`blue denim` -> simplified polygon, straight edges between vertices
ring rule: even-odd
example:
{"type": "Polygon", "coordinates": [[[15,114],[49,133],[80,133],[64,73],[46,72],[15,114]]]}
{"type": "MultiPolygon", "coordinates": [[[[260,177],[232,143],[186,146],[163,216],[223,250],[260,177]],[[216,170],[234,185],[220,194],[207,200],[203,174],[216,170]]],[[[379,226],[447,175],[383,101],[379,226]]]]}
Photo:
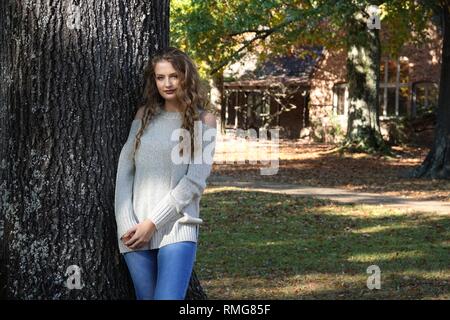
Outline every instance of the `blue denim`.
{"type": "Polygon", "coordinates": [[[136,297],[137,300],[184,300],[187,290],[196,257],[197,243],[190,241],[183,241],[170,244],[157,249],[136,251],[128,252],[123,254],[134,285],[136,297]]]}

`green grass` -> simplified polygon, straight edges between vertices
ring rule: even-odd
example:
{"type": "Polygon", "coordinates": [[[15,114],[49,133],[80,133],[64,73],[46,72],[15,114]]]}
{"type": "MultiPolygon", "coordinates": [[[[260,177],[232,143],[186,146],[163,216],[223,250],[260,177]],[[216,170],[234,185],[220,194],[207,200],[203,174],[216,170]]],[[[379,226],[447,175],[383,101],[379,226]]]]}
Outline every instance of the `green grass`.
{"type": "Polygon", "coordinates": [[[306,197],[257,192],[249,192],[236,188],[208,188],[201,199],[203,223],[200,229],[199,247],[195,269],[210,299],[450,299],[450,216],[396,210],[373,206],[347,205],[306,197]],[[366,269],[371,265],[378,265],[381,270],[381,290],[368,290],[366,269]]]}

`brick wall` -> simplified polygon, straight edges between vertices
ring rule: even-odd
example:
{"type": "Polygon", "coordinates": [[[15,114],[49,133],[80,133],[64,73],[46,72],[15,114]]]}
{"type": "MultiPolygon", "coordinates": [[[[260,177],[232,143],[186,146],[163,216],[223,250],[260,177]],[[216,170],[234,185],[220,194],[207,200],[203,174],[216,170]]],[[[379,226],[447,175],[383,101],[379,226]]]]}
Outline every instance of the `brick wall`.
{"type": "Polygon", "coordinates": [[[429,81],[439,82],[442,53],[442,40],[435,27],[430,27],[428,34],[430,41],[420,46],[416,47],[415,45],[409,44],[403,47],[401,51],[401,56],[408,57],[409,61],[410,73],[412,83],[418,81],[424,80],[429,81]]]}
{"type": "MultiPolygon", "coordinates": [[[[346,130],[347,122],[346,116],[341,116],[331,119],[330,117],[333,107],[333,86],[337,83],[342,82],[346,82],[346,51],[342,49],[340,50],[324,50],[324,54],[317,66],[312,77],[311,84],[309,107],[310,120],[313,131],[320,130],[329,126],[334,122],[339,123],[343,130],[346,130]]],[[[420,45],[408,44],[403,47],[400,53],[400,57],[408,57],[410,82],[411,84],[417,81],[430,81],[439,82],[440,75],[441,57],[442,39],[434,25],[427,30],[429,41],[420,45]]],[[[381,121],[382,133],[387,138],[387,131],[385,121],[381,121]]],[[[324,141],[330,141],[330,137],[324,137],[324,141]]]]}
{"type": "MultiPolygon", "coordinates": [[[[315,137],[321,137],[323,141],[330,142],[330,137],[326,133],[328,127],[332,125],[330,116],[333,110],[333,86],[337,83],[346,82],[346,59],[347,55],[344,49],[331,51],[329,50],[324,50],[324,53],[314,72],[311,82],[310,98],[308,106],[312,131],[315,137]],[[325,135],[322,130],[323,128],[325,131],[325,135]]],[[[340,124],[342,126],[346,126],[344,117],[339,117],[336,119],[340,124]]]]}

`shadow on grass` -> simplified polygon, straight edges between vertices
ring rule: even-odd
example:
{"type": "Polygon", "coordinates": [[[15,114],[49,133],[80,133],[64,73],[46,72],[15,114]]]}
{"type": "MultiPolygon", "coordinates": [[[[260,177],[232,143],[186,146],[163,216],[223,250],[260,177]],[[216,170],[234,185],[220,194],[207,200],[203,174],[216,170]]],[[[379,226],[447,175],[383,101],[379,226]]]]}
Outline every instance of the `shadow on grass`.
{"type": "Polygon", "coordinates": [[[200,231],[198,266],[199,276],[207,281],[213,296],[220,298],[319,299],[434,298],[449,295],[450,259],[450,217],[423,213],[403,213],[397,210],[365,206],[344,205],[329,201],[303,197],[259,192],[247,192],[239,190],[224,190],[224,191],[205,194],[202,200],[202,215],[205,222],[200,231]],[[366,285],[368,276],[367,267],[377,265],[381,271],[382,290],[369,290],[366,285]],[[224,293],[220,286],[230,289],[224,293]],[[255,278],[258,285],[252,288],[255,278]]]}

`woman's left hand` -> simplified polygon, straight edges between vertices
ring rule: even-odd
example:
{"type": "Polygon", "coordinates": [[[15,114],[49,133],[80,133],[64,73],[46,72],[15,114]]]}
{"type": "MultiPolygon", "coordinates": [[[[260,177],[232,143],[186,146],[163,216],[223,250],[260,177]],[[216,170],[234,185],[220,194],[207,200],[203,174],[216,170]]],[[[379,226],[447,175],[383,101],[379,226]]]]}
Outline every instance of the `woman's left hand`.
{"type": "Polygon", "coordinates": [[[149,219],[147,219],[142,222],[138,224],[128,231],[126,234],[134,234],[128,241],[126,236],[124,238],[124,244],[128,247],[132,249],[137,249],[149,242],[153,234],[156,230],[156,225],[149,219]]]}

